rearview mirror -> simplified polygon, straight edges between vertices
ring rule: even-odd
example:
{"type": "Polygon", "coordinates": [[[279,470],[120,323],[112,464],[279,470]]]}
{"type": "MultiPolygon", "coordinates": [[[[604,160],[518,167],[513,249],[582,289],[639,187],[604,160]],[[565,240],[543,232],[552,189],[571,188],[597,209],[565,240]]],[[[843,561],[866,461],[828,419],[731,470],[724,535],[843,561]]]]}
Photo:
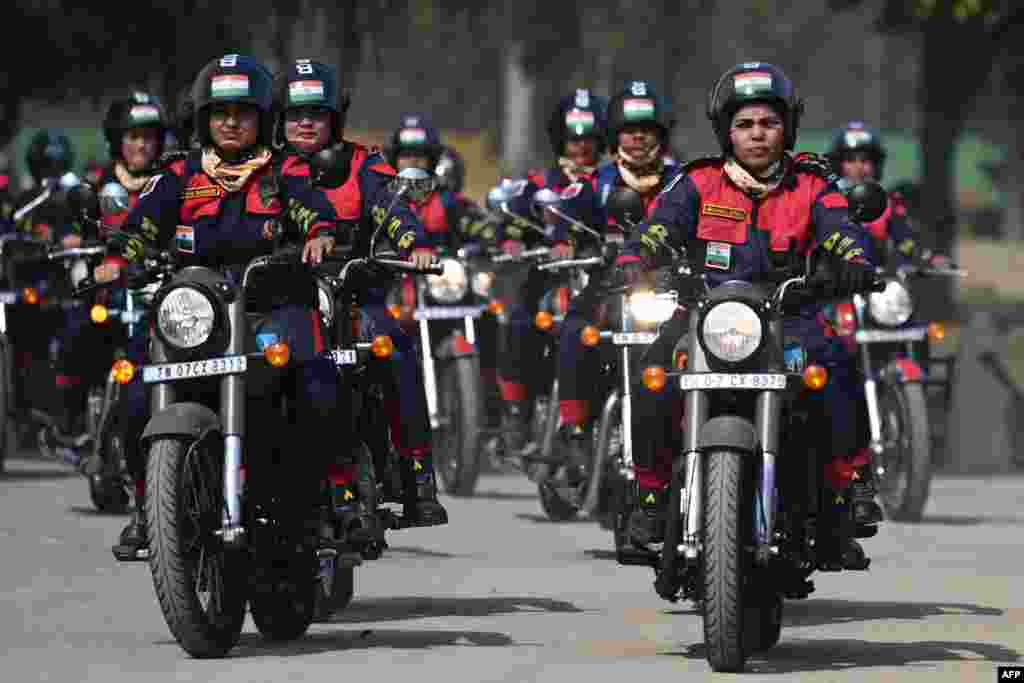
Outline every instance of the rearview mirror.
{"type": "Polygon", "coordinates": [[[99,203],[100,209],[104,215],[118,214],[129,210],[129,195],[126,189],[120,183],[114,182],[109,182],[103,186],[100,192],[99,199],[99,203]]]}
{"type": "Polygon", "coordinates": [[[887,192],[877,182],[867,181],[855,185],[845,192],[849,205],[850,219],[860,223],[869,223],[875,221],[883,215],[888,205],[888,199],[887,192]]]}
{"type": "Polygon", "coordinates": [[[640,194],[628,186],[620,186],[609,195],[606,201],[606,209],[609,215],[620,225],[624,227],[632,227],[643,221],[645,214],[643,200],[640,194]]]}

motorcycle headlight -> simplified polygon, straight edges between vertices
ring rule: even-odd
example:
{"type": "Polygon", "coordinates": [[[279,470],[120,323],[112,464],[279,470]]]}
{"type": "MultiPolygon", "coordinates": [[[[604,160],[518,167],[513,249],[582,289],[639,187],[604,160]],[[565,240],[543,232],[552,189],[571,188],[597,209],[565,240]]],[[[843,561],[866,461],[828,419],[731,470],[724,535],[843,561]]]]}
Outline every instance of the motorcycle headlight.
{"type": "Polygon", "coordinates": [[[715,358],[728,363],[739,363],[751,357],[760,348],[764,332],[761,318],[751,306],[738,301],[725,301],[711,307],[704,317],[701,332],[701,342],[707,352],[715,358]]]}
{"type": "Polygon", "coordinates": [[[181,286],[170,291],[163,298],[158,309],[157,322],[161,335],[166,342],[180,349],[192,349],[206,342],[214,331],[216,318],[214,302],[203,293],[191,287],[181,286]]]}
{"type": "Polygon", "coordinates": [[[628,300],[628,311],[637,322],[652,324],[659,324],[668,320],[673,314],[677,305],[674,298],[666,295],[657,295],[652,292],[638,292],[631,295],[628,300]]]}
{"type": "Polygon", "coordinates": [[[473,276],[471,282],[472,289],[475,294],[481,297],[485,298],[489,297],[494,283],[495,277],[494,273],[487,271],[478,271],[473,276]]]}
{"type": "Polygon", "coordinates": [[[469,284],[466,268],[458,261],[454,259],[442,259],[444,270],[444,275],[427,275],[428,290],[431,298],[440,303],[447,304],[456,303],[464,297],[468,289],[469,284]]]}
{"type": "Polygon", "coordinates": [[[869,308],[871,316],[880,324],[888,326],[901,326],[909,320],[913,312],[913,303],[910,293],[904,285],[895,280],[889,280],[884,291],[880,292],[874,292],[869,295],[869,308]]]}
{"type": "Polygon", "coordinates": [[[70,272],[70,279],[73,287],[77,287],[81,281],[85,279],[90,274],[89,264],[84,260],[76,260],[72,266],[70,272]]]}

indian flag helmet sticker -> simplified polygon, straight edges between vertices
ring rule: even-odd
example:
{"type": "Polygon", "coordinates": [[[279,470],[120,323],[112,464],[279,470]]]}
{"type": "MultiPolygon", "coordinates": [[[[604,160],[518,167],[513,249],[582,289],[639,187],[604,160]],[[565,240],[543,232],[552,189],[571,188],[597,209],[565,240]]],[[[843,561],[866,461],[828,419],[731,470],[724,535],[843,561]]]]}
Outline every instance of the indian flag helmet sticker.
{"type": "Polygon", "coordinates": [[[148,104],[133,105],[129,111],[129,117],[132,123],[138,125],[143,125],[160,122],[160,113],[156,106],[148,104]]]}
{"type": "Polygon", "coordinates": [[[653,100],[648,98],[630,98],[623,101],[623,114],[626,121],[645,120],[653,119],[655,107],[653,100]]]}
{"type": "Polygon", "coordinates": [[[751,71],[734,75],[734,90],[740,94],[755,94],[761,92],[772,90],[772,76],[769,72],[757,71],[751,71]]]}
{"type": "Polygon", "coordinates": [[[573,109],[566,113],[566,126],[571,133],[579,136],[584,135],[592,130],[595,125],[595,118],[593,112],[576,109],[573,109]]]}
{"type": "Polygon", "coordinates": [[[225,74],[214,76],[211,82],[211,96],[215,98],[230,97],[240,97],[249,96],[250,92],[248,76],[243,74],[225,74]]]}
{"type": "Polygon", "coordinates": [[[324,98],[324,86],[322,81],[316,80],[307,80],[303,81],[294,81],[289,84],[289,104],[306,104],[323,102],[324,98]]]}
{"type": "Polygon", "coordinates": [[[402,145],[408,145],[412,146],[425,144],[427,140],[427,136],[426,131],[422,128],[403,128],[399,133],[399,143],[402,145]]]}
{"type": "Polygon", "coordinates": [[[870,144],[872,140],[872,136],[869,132],[862,130],[847,130],[844,137],[846,146],[853,148],[862,145],[870,144]]]}

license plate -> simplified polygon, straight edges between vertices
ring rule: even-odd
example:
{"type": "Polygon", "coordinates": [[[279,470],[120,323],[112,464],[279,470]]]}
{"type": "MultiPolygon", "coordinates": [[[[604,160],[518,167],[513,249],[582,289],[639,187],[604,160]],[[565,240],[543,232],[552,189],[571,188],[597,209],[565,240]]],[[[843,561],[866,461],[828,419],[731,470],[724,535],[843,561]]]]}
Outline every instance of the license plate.
{"type": "Polygon", "coordinates": [[[358,359],[357,351],[353,349],[336,349],[329,352],[336,366],[354,365],[357,363],[358,359]]]}
{"type": "Polygon", "coordinates": [[[480,316],[485,308],[485,306],[453,306],[449,307],[425,307],[416,309],[413,316],[415,320],[459,319],[460,318],[471,317],[475,318],[480,316]]]}
{"type": "Polygon", "coordinates": [[[682,390],[711,390],[716,389],[739,390],[781,390],[787,387],[787,376],[783,374],[761,374],[745,373],[741,374],[723,373],[697,373],[680,375],[680,386],[682,390]]]}
{"type": "Polygon", "coordinates": [[[657,337],[657,334],[652,332],[631,332],[621,333],[613,333],[612,340],[614,345],[649,345],[653,343],[657,337]]]}
{"type": "Polygon", "coordinates": [[[859,343],[920,341],[926,338],[927,334],[927,328],[921,327],[899,330],[858,330],[855,334],[855,341],[859,343]]]}
{"type": "Polygon", "coordinates": [[[143,366],[143,379],[144,383],[164,382],[203,377],[230,374],[239,374],[245,372],[247,368],[247,356],[236,356],[208,359],[189,362],[149,365],[143,366]]]}
{"type": "Polygon", "coordinates": [[[19,298],[19,294],[17,292],[9,291],[0,291],[0,303],[7,304],[13,304],[17,302],[19,298]]]}

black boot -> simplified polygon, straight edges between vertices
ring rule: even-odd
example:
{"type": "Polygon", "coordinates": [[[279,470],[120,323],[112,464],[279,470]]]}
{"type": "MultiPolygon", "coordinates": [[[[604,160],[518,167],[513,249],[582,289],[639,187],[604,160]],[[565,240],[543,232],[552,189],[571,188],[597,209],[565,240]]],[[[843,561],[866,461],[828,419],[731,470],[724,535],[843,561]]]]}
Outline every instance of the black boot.
{"type": "Polygon", "coordinates": [[[527,401],[506,401],[502,424],[506,453],[510,455],[517,455],[522,454],[531,441],[530,416],[527,401]]]}
{"type": "Polygon", "coordinates": [[[632,512],[629,519],[629,537],[633,544],[642,547],[664,541],[665,525],[665,508],[668,490],[664,487],[652,488],[637,485],[636,507],[632,512]]]}
{"type": "Polygon", "coordinates": [[[431,526],[447,524],[448,520],[447,512],[437,499],[436,479],[430,455],[421,457],[402,457],[402,476],[404,488],[403,503],[403,516],[410,526],[431,526]]]}
{"type": "Polygon", "coordinates": [[[878,525],[883,519],[882,509],[875,501],[877,490],[871,465],[867,464],[858,467],[855,472],[853,481],[850,488],[850,497],[855,528],[854,536],[858,538],[869,538],[877,534],[878,525]]]}
{"type": "Polygon", "coordinates": [[[333,510],[333,516],[339,531],[339,539],[359,545],[382,539],[383,533],[379,526],[377,518],[368,512],[368,507],[359,490],[358,482],[354,481],[343,482],[334,481],[330,483],[330,497],[333,510]]]}
{"type": "Polygon", "coordinates": [[[145,560],[148,553],[148,543],[146,523],[142,506],[142,501],[137,501],[130,522],[121,532],[118,544],[113,547],[112,551],[116,558],[122,561],[145,560]]]}

